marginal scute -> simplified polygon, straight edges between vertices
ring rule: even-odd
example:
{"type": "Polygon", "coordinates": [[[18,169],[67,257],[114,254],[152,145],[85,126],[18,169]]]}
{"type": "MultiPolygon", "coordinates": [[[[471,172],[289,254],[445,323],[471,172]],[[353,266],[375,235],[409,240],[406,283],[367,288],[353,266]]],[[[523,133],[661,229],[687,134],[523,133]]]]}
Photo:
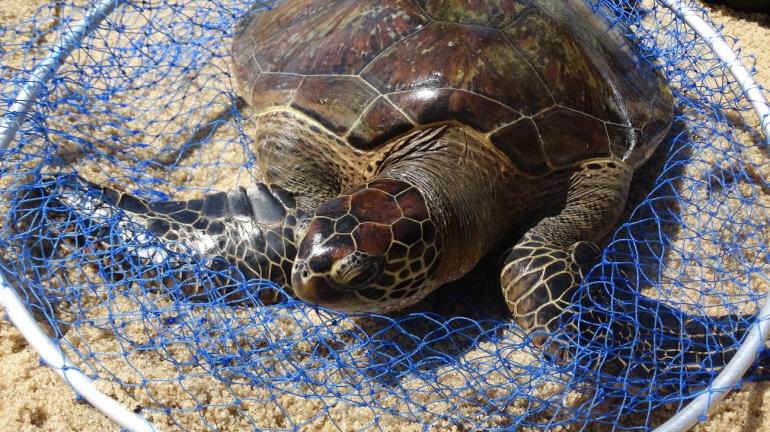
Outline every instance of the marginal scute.
{"type": "Polygon", "coordinates": [[[505,27],[515,20],[526,7],[525,2],[517,0],[418,0],[433,19],[460,23],[485,25],[498,28],[505,27]]]}
{"type": "Polygon", "coordinates": [[[456,120],[482,132],[488,132],[506,123],[512,122],[521,117],[519,114],[502,104],[473,92],[453,89],[417,89],[389,95],[390,99],[420,125],[450,120],[456,120]]]}
{"type": "Polygon", "coordinates": [[[254,55],[254,49],[253,42],[247,37],[245,38],[236,38],[233,45],[232,58],[233,69],[236,87],[240,95],[245,96],[256,77],[258,77],[262,70],[254,55]]]}
{"type": "Polygon", "coordinates": [[[381,95],[374,103],[370,105],[362,115],[358,123],[350,130],[348,140],[354,147],[365,150],[375,148],[388,140],[408,131],[413,127],[411,121],[400,112],[396,108],[393,104],[381,95]]]}
{"type": "MultiPolygon", "coordinates": [[[[648,143],[656,143],[662,140],[668,132],[670,125],[671,117],[672,113],[668,113],[663,115],[656,115],[644,124],[639,135],[643,138],[644,146],[639,149],[644,155],[642,161],[650,157],[655,148],[648,143]]],[[[661,109],[657,105],[654,109],[661,109]]],[[[637,164],[632,165],[637,167],[637,164]]]]}
{"type": "Polygon", "coordinates": [[[335,133],[341,133],[349,130],[365,107],[377,96],[376,92],[364,83],[360,78],[352,76],[339,76],[328,75],[324,76],[314,76],[305,78],[296,93],[292,106],[308,115],[321,123],[335,133]]]}
{"type": "Polygon", "coordinates": [[[636,147],[629,153],[625,159],[626,163],[633,167],[638,167],[644,163],[656,148],[657,147],[650,142],[641,129],[635,128],[634,127],[633,132],[636,138],[636,147]]]}
{"type": "Polygon", "coordinates": [[[294,94],[302,80],[302,76],[276,73],[264,73],[255,76],[253,80],[249,81],[242,90],[244,95],[248,100],[251,107],[256,111],[260,111],[274,106],[287,105],[291,102],[294,94]]]}
{"type": "Polygon", "coordinates": [[[536,126],[534,122],[530,119],[526,118],[500,129],[491,135],[492,143],[499,149],[504,152],[519,170],[531,175],[538,175],[546,173],[549,169],[543,150],[541,138],[536,126]]]}
{"type": "Polygon", "coordinates": [[[562,108],[555,108],[535,117],[535,122],[543,140],[545,155],[554,167],[565,167],[586,159],[597,157],[605,157],[610,155],[608,137],[604,123],[599,120],[578,112],[562,108]]]}
{"type": "Polygon", "coordinates": [[[240,21],[234,32],[234,48],[238,49],[243,45],[253,51],[253,45],[275,36],[292,26],[297,25],[328,10],[334,2],[316,1],[309,2],[303,1],[287,2],[279,7],[274,7],[268,10],[255,11],[240,21]]]}
{"type": "MultiPolygon", "coordinates": [[[[428,26],[406,43],[399,44],[386,52],[368,67],[362,74],[365,79],[384,94],[413,90],[424,90],[433,91],[443,88],[451,88],[468,91],[490,98],[510,107],[515,107],[517,111],[529,114],[538,112],[553,103],[547,91],[525,60],[511,46],[500,31],[484,27],[437,22],[428,26]],[[511,85],[512,77],[527,85],[511,85]]],[[[483,113],[475,113],[480,117],[483,113]]]]}
{"type": "Polygon", "coordinates": [[[613,156],[621,160],[626,159],[627,152],[634,149],[635,145],[641,144],[641,138],[633,128],[629,127],[612,124],[606,124],[610,145],[610,149],[613,156]]]}

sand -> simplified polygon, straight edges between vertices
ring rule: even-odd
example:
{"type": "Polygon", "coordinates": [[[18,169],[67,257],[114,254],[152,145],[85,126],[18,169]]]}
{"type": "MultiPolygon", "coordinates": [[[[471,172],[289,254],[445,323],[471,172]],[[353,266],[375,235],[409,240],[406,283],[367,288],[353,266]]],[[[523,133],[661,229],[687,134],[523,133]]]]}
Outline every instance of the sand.
{"type": "MultiPolygon", "coordinates": [[[[0,431],[35,430],[58,431],[96,431],[117,429],[111,421],[87,404],[76,399],[68,386],[50,369],[40,365],[39,359],[16,330],[6,321],[0,319],[0,431]]],[[[750,383],[730,395],[705,422],[697,427],[697,431],[751,431],[770,430],[770,383],[750,383]]],[[[759,82],[770,83],[770,18],[757,14],[741,14],[722,7],[711,7],[711,16],[717,22],[724,25],[726,34],[739,37],[745,54],[756,56],[759,82]]],[[[184,381],[188,392],[175,394],[172,389],[157,388],[157,396],[173,400],[181,406],[189,402],[189,394],[205,395],[209,404],[228,400],[226,394],[220,394],[208,381],[192,379],[184,381]]],[[[0,12],[0,20],[5,23],[18,22],[29,16],[40,2],[25,0],[7,0],[0,12]]],[[[371,414],[364,410],[339,410],[330,412],[329,416],[352,431],[357,425],[367,425],[371,420],[371,414]]],[[[225,175],[212,168],[206,184],[192,184],[201,188],[212,185],[222,189],[249,180],[238,175],[240,170],[233,169],[234,175],[225,175]]],[[[167,376],[173,371],[152,357],[137,356],[131,360],[145,373],[167,376]]],[[[238,430],[248,426],[234,420],[234,416],[226,410],[214,411],[206,418],[217,426],[226,430],[238,430]]],[[[255,404],[243,409],[264,419],[263,425],[286,426],[280,412],[266,412],[266,405],[255,404]]],[[[292,409],[293,415],[310,418],[321,406],[285,397],[281,404],[292,409]]],[[[107,384],[102,390],[126,402],[130,408],[141,405],[142,395],[107,384]]],[[[418,425],[385,418],[380,425],[387,430],[418,430],[418,425]]],[[[188,184],[201,176],[182,169],[174,173],[173,184],[188,184]]],[[[190,429],[200,429],[197,416],[177,416],[183,426],[190,429]]],[[[311,422],[307,430],[334,430],[333,423],[325,420],[311,422]]],[[[174,425],[161,415],[150,414],[151,419],[169,431],[174,425]]],[[[102,172],[94,167],[85,166],[82,171],[97,181],[102,172]]],[[[104,335],[91,335],[91,340],[102,341],[109,350],[110,334],[104,335]]],[[[663,418],[671,413],[665,410],[656,411],[656,417],[663,418]]],[[[219,155],[225,149],[213,147],[206,150],[219,155]]],[[[226,162],[236,167],[241,161],[236,158],[226,162]]],[[[137,378],[128,373],[122,379],[129,381],[137,378]]],[[[527,357],[517,357],[522,363],[527,357]]]]}

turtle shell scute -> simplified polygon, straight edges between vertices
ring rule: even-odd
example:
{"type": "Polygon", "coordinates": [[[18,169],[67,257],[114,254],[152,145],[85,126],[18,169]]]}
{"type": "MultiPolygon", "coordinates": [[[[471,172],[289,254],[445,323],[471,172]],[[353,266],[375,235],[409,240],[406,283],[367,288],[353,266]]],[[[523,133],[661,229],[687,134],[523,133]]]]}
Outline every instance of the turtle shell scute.
{"type": "Polygon", "coordinates": [[[567,3],[526,0],[301,0],[279,3],[273,9],[247,16],[234,35],[233,58],[236,82],[256,112],[280,107],[301,112],[314,120],[303,127],[324,128],[361,151],[373,151],[413,129],[449,122],[461,123],[486,135],[524,173],[535,177],[589,158],[615,156],[636,167],[645,161],[668,130],[673,117],[672,98],[664,83],[618,30],[579,1],[567,3]]]}

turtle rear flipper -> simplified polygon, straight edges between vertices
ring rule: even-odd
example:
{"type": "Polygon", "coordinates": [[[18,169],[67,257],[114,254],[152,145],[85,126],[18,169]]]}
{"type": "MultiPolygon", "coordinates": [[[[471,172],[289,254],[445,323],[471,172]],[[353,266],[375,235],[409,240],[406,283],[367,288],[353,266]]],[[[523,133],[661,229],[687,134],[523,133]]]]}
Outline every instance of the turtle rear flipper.
{"type": "Polygon", "coordinates": [[[749,331],[753,316],[735,314],[719,316],[693,315],[654,299],[642,295],[626,286],[614,286],[609,282],[591,283],[585,291],[586,295],[581,300],[581,319],[574,322],[578,348],[596,349],[596,343],[615,348],[616,352],[602,359],[598,368],[605,373],[617,375],[630,366],[629,375],[640,380],[648,380],[657,375],[657,382],[684,386],[708,383],[734,356],[740,343],[749,331]]]}
{"type": "MultiPolygon", "coordinates": [[[[171,264],[174,269],[189,266],[191,260],[200,260],[216,273],[211,288],[256,279],[268,279],[284,289],[289,289],[291,267],[296,251],[294,244],[294,229],[297,224],[298,211],[293,198],[280,188],[259,184],[253,187],[213,193],[200,198],[183,201],[150,201],[106,187],[94,184],[75,176],[40,182],[44,185],[24,193],[24,204],[13,213],[18,232],[25,234],[28,250],[39,251],[39,258],[52,258],[64,239],[72,239],[76,248],[86,243],[110,250],[110,259],[123,265],[140,266],[171,264]]],[[[261,290],[259,297],[265,303],[274,303],[279,299],[275,290],[261,290]]],[[[201,295],[195,288],[195,295],[201,295]]]]}
{"type": "Polygon", "coordinates": [[[20,255],[26,256],[37,263],[54,258],[62,247],[71,246],[78,243],[77,236],[65,234],[73,231],[64,227],[68,225],[63,204],[52,196],[52,191],[56,186],[56,179],[48,178],[34,183],[21,185],[9,198],[10,207],[7,222],[10,229],[10,240],[21,245],[20,255]],[[55,219],[57,227],[52,227],[49,223],[55,219]]]}

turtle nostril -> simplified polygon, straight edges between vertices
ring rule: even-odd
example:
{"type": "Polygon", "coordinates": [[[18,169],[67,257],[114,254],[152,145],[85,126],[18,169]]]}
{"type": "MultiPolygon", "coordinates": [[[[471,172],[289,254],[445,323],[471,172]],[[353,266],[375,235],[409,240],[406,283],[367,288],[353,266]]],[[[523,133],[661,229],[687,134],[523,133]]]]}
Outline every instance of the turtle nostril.
{"type": "Polygon", "coordinates": [[[292,288],[295,295],[300,299],[313,304],[325,306],[329,306],[335,304],[345,295],[344,292],[338,289],[328,282],[324,277],[314,275],[313,271],[309,268],[306,262],[302,262],[297,270],[292,275],[292,288]]]}
{"type": "Polygon", "coordinates": [[[298,276],[300,276],[304,279],[307,279],[310,275],[310,273],[307,262],[301,261],[296,261],[295,260],[293,273],[298,276]]]}

